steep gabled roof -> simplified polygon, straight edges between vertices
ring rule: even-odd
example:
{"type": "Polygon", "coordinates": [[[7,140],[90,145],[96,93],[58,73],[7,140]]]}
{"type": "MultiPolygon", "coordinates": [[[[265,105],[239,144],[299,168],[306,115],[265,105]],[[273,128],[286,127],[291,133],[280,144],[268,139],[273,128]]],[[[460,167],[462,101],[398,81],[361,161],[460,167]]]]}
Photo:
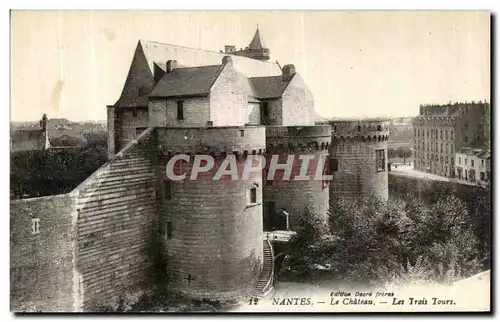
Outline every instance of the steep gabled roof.
{"type": "Polygon", "coordinates": [[[248,47],[248,48],[253,49],[257,49],[266,48],[263,41],[258,28],[257,28],[253,38],[248,47]]]}
{"type": "Polygon", "coordinates": [[[252,96],[260,99],[264,99],[277,98],[281,97],[284,91],[290,82],[292,80],[284,81],[282,75],[279,76],[261,77],[257,77],[249,78],[250,87],[252,90],[252,96]]]}
{"type": "Polygon", "coordinates": [[[210,93],[210,89],[220,73],[224,65],[214,65],[212,66],[206,66],[182,68],[176,68],[170,73],[164,75],[153,90],[149,95],[151,97],[163,97],[194,96],[207,95],[210,93]]]}
{"type": "MultiPolygon", "coordinates": [[[[153,63],[165,62],[169,60],[177,60],[179,65],[188,67],[203,66],[221,64],[223,57],[229,55],[224,53],[179,46],[144,40],[140,40],[140,42],[152,74],[154,71],[153,63]]],[[[234,67],[248,77],[266,76],[281,75],[281,70],[277,63],[262,61],[241,56],[231,55],[234,67]]]]}

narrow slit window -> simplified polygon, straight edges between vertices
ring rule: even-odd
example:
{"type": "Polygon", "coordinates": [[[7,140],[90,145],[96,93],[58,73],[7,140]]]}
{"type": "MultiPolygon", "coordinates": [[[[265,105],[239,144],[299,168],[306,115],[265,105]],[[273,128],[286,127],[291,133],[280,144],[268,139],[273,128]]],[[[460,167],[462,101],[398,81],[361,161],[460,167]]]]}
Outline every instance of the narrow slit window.
{"type": "Polygon", "coordinates": [[[172,223],[171,221],[167,221],[167,239],[171,239],[172,237],[172,223]]]}
{"type": "Polygon", "coordinates": [[[382,149],[378,150],[376,150],[376,162],[377,170],[378,172],[385,171],[385,151],[382,149]]]}
{"type": "Polygon", "coordinates": [[[32,218],[32,233],[34,234],[38,234],[39,232],[39,227],[40,229],[39,222],[39,218],[32,218]]]}
{"type": "Polygon", "coordinates": [[[257,188],[255,186],[250,188],[250,204],[254,204],[257,203],[257,188]]]}

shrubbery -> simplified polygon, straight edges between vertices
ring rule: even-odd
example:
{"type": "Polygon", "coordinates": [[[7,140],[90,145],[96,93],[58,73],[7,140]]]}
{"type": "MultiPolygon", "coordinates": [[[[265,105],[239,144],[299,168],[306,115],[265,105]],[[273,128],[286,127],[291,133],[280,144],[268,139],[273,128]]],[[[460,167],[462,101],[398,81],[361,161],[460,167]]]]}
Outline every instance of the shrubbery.
{"type": "Polygon", "coordinates": [[[11,153],[10,160],[10,187],[11,199],[30,198],[66,193],[70,191],[83,181],[107,161],[107,155],[106,146],[90,144],[82,148],[54,149],[49,149],[45,151],[39,151],[35,150],[11,153]]]}
{"type": "MultiPolygon", "coordinates": [[[[480,242],[489,222],[477,219],[477,215],[471,213],[464,202],[452,195],[431,205],[427,205],[410,196],[404,200],[391,200],[385,202],[375,199],[360,203],[340,199],[332,201],[329,214],[330,232],[326,234],[321,234],[321,224],[309,218],[315,218],[307,212],[301,217],[303,229],[291,240],[290,250],[280,273],[281,279],[314,279],[320,274],[334,280],[352,281],[358,283],[373,283],[377,284],[407,282],[452,282],[458,279],[468,277],[487,268],[484,264],[489,262],[489,249],[484,241],[480,242]]],[[[482,219],[490,214],[479,214],[482,219]]],[[[489,209],[488,205],[483,205],[482,210],[489,209]]],[[[489,204],[489,200],[482,201],[489,204]]]]}

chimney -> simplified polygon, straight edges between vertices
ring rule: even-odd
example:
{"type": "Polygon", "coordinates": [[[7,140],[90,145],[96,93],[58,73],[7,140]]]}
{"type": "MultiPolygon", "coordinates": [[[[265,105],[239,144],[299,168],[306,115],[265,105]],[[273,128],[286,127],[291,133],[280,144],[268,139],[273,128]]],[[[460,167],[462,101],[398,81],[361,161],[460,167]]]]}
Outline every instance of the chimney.
{"type": "Polygon", "coordinates": [[[233,62],[231,56],[224,56],[222,60],[222,64],[224,65],[228,64],[226,65],[232,65],[233,62]]]}
{"type": "Polygon", "coordinates": [[[44,113],[40,122],[40,126],[41,126],[43,132],[45,132],[47,129],[47,115],[45,114],[44,113]]]}
{"type": "Polygon", "coordinates": [[[172,72],[173,71],[177,68],[178,68],[178,64],[176,60],[168,60],[166,64],[166,72],[167,74],[172,72]]]}
{"type": "Polygon", "coordinates": [[[231,45],[225,45],[225,52],[226,54],[231,53],[235,51],[235,46],[231,45]]]}
{"type": "Polygon", "coordinates": [[[282,73],[283,81],[290,81],[295,74],[296,73],[295,68],[296,67],[292,64],[288,64],[288,65],[283,66],[282,73]]]}

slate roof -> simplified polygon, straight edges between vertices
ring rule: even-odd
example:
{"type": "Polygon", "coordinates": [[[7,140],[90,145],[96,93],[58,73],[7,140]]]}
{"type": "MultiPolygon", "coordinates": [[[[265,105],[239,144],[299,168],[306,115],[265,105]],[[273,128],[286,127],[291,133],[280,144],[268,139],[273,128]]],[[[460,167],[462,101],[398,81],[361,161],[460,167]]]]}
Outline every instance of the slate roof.
{"type": "Polygon", "coordinates": [[[257,27],[257,29],[252,40],[249,45],[248,48],[253,49],[258,49],[265,48],[263,41],[260,35],[259,29],[257,27]]]}
{"type": "Polygon", "coordinates": [[[149,95],[151,97],[172,97],[209,95],[211,87],[217,78],[224,65],[213,65],[211,66],[206,66],[182,68],[176,68],[170,73],[164,75],[149,95]]]}
{"type": "Polygon", "coordinates": [[[249,78],[250,87],[252,92],[252,96],[261,99],[280,98],[282,94],[288,85],[290,81],[284,81],[282,76],[259,77],[249,78]]]}
{"type": "MultiPolygon", "coordinates": [[[[173,45],[140,39],[139,43],[143,50],[151,71],[154,72],[154,63],[162,67],[158,62],[166,62],[169,60],[177,60],[179,65],[190,67],[203,66],[221,64],[222,58],[228,54],[212,51],[173,45]]],[[[276,62],[270,62],[253,59],[242,56],[230,55],[232,59],[234,67],[246,76],[251,77],[281,75],[281,70],[279,66],[276,62]]]]}
{"type": "Polygon", "coordinates": [[[472,156],[477,156],[481,158],[488,159],[490,158],[490,151],[485,150],[481,149],[465,148],[461,148],[461,149],[457,151],[457,153],[464,154],[472,156]]]}

